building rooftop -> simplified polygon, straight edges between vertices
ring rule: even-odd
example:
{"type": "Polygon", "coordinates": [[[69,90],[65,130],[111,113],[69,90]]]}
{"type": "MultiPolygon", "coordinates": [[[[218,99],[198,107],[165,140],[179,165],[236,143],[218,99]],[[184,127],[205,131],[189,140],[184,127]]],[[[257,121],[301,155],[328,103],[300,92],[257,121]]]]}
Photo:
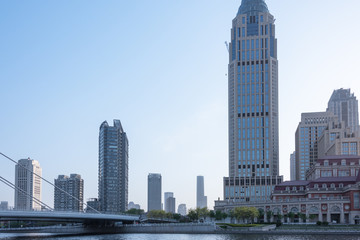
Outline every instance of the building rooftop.
{"type": "Polygon", "coordinates": [[[237,15],[245,14],[252,15],[258,14],[260,12],[264,12],[268,13],[269,11],[267,6],[265,2],[265,0],[242,0],[242,2],[237,15]]]}

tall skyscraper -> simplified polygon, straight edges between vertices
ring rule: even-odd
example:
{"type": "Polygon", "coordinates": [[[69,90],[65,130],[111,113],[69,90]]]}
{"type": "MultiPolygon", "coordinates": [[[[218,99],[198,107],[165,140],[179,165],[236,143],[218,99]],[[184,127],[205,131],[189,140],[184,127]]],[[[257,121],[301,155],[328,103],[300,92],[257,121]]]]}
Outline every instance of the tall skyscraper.
{"type": "Polygon", "coordinates": [[[327,111],[334,113],[338,117],[340,122],[345,122],[345,127],[349,127],[352,132],[355,132],[359,130],[359,124],[358,105],[358,101],[355,96],[350,89],[339,89],[334,91],[328,103],[327,111]]]}
{"type": "Polygon", "coordinates": [[[296,155],[295,159],[296,163],[296,180],[306,180],[306,171],[315,163],[318,158],[318,140],[323,132],[327,127],[329,123],[333,121],[337,121],[337,117],[331,112],[315,112],[311,113],[301,113],[301,121],[299,124],[295,134],[295,141],[296,155]]]}
{"type": "Polygon", "coordinates": [[[101,211],[107,213],[119,213],[127,211],[128,201],[128,141],[127,136],[122,127],[120,120],[114,120],[114,126],[109,126],[105,120],[100,126],[99,139],[99,165],[98,188],[99,192],[98,195],[100,203],[101,211]]]}
{"type": "Polygon", "coordinates": [[[270,13],[264,0],[242,0],[238,13],[232,23],[231,40],[229,51],[228,79],[229,109],[229,177],[224,179],[224,199],[242,202],[252,202],[269,200],[272,191],[275,185],[282,182],[282,176],[279,176],[279,144],[278,121],[279,116],[278,103],[278,75],[277,42],[275,35],[275,19],[270,13]]]}
{"type": "Polygon", "coordinates": [[[36,211],[41,211],[41,204],[37,200],[41,201],[41,182],[42,170],[38,161],[29,159],[23,159],[19,160],[17,165],[15,167],[15,187],[21,190],[15,190],[15,210],[31,211],[35,210],[36,211]],[[38,176],[34,175],[37,174],[38,176]]]}
{"type": "Polygon", "coordinates": [[[63,175],[59,175],[57,179],[55,179],[54,184],[55,185],[54,192],[54,210],[57,211],[78,212],[82,212],[84,210],[83,207],[84,182],[79,174],[71,174],[70,177],[63,175]],[[67,195],[70,194],[71,196],[67,195]]]}
{"type": "Polygon", "coordinates": [[[160,210],[162,209],[161,194],[162,194],[161,183],[162,179],[161,174],[149,174],[148,177],[148,211],[155,210],[160,210]]]}
{"type": "Polygon", "coordinates": [[[207,207],[207,198],[204,194],[204,177],[202,176],[197,176],[197,196],[196,203],[197,201],[196,207],[198,208],[202,208],[207,207]]]}

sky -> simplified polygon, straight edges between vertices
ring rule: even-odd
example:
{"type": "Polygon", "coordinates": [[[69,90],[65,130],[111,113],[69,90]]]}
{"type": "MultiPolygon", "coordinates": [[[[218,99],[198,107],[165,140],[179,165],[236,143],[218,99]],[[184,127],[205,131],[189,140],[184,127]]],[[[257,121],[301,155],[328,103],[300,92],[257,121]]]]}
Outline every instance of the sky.
{"type": "MultiPolygon", "coordinates": [[[[223,198],[223,177],[228,176],[227,73],[228,57],[225,42],[230,40],[231,23],[240,5],[241,0],[190,0],[174,1],[164,0],[102,1],[88,0],[66,1],[28,0],[0,1],[0,151],[15,160],[29,157],[39,161],[45,178],[52,181],[59,175],[81,174],[84,181],[85,199],[97,197],[98,147],[99,126],[105,120],[112,125],[113,119],[120,119],[129,139],[129,199],[147,210],[147,174],[152,173],[162,173],[162,192],[174,192],[177,204],[186,203],[188,208],[196,207],[196,175],[204,176],[209,209],[213,208],[215,200],[223,198]]],[[[333,89],[349,88],[360,98],[359,64],[360,34],[357,28],[360,0],[266,0],[269,9],[276,19],[276,36],[278,40],[280,128],[280,173],[287,181],[290,177],[289,157],[295,148],[295,132],[302,112],[325,111],[333,89]]],[[[15,174],[14,164],[0,156],[0,176],[14,182],[15,174]]],[[[0,182],[0,201],[8,201],[13,207],[14,191],[0,182]]],[[[53,187],[44,183],[42,201],[53,207],[53,187]]]]}

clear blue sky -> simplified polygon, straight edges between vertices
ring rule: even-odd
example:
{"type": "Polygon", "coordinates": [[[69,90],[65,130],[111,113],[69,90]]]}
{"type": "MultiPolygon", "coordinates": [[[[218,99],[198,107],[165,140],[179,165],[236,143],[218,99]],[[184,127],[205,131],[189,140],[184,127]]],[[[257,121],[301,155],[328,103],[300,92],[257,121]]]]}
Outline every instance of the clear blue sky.
{"type": "MultiPolygon", "coordinates": [[[[163,177],[163,191],[175,192],[176,204],[186,203],[188,207],[195,207],[196,175],[204,175],[209,207],[213,208],[213,201],[223,195],[222,178],[228,175],[227,110],[227,70],[228,58],[224,42],[230,39],[231,22],[240,6],[240,0],[222,1],[189,0],[175,1],[162,0],[106,1],[80,0],[75,1],[15,0],[0,2],[0,79],[1,83],[0,106],[0,151],[17,160],[30,157],[39,161],[43,169],[43,177],[52,180],[60,174],[80,173],[85,181],[85,198],[97,197],[98,131],[100,124],[105,120],[112,124],[112,119],[120,119],[130,141],[130,171],[129,200],[140,204],[142,208],[147,208],[147,173],[161,173],[163,177]]],[[[287,180],[289,176],[289,155],[294,149],[294,134],[302,112],[323,111],[333,90],[339,88],[350,88],[360,98],[360,85],[358,67],[360,48],[357,14],[360,8],[360,1],[356,0],[267,0],[269,9],[276,19],[280,81],[280,170],[287,180]]],[[[14,181],[14,165],[3,158],[1,162],[0,175],[14,181]]],[[[0,200],[6,200],[13,206],[13,190],[0,183],[0,200]]],[[[47,204],[53,205],[53,188],[43,185],[43,199],[47,204]]]]}

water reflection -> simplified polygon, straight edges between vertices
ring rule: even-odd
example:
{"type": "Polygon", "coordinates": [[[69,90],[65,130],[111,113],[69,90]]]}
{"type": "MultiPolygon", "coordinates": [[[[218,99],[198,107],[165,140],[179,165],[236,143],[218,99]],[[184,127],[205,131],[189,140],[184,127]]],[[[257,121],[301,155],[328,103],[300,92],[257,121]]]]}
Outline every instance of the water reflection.
{"type": "Polygon", "coordinates": [[[181,240],[332,240],[336,239],[347,240],[360,240],[360,236],[329,235],[263,235],[236,234],[228,235],[221,235],[211,234],[207,235],[187,234],[124,234],[108,235],[88,236],[64,237],[48,236],[21,235],[23,236],[15,235],[5,234],[0,234],[0,240],[22,240],[26,239],[35,240],[47,239],[52,240],[115,240],[181,240]]]}

